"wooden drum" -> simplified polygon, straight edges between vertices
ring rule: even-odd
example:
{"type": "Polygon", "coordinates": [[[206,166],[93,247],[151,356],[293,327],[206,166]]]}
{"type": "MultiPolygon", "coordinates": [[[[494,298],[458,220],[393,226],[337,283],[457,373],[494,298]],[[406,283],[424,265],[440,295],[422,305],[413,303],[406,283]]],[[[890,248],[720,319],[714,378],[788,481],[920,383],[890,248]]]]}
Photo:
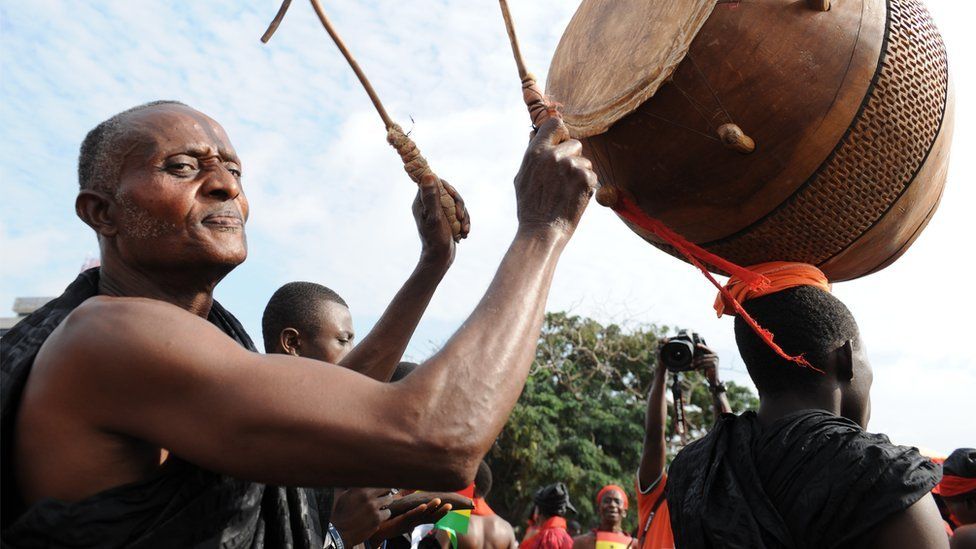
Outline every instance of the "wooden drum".
{"type": "MultiPolygon", "coordinates": [[[[546,91],[560,107],[573,136],[582,140],[603,184],[629,191],[640,208],[691,241],[742,266],[777,260],[816,264],[834,281],[856,278],[885,268],[908,249],[934,214],[945,183],[952,128],[952,97],[944,42],[920,0],[836,0],[828,7],[827,0],[583,0],[560,42],[551,65],[546,91]]],[[[648,232],[631,225],[640,236],[671,254],[675,252],[648,232]]]]}

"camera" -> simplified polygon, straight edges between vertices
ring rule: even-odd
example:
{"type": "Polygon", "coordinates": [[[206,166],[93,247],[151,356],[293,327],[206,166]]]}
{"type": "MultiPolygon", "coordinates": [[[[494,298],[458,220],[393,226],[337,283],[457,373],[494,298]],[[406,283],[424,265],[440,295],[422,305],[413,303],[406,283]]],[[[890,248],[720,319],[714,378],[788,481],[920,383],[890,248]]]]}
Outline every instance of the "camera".
{"type": "Polygon", "coordinates": [[[662,346],[660,355],[662,362],[667,369],[672,372],[681,372],[693,370],[693,358],[701,352],[695,347],[699,344],[705,345],[705,340],[696,333],[688,330],[681,330],[675,337],[671,338],[662,346]]]}

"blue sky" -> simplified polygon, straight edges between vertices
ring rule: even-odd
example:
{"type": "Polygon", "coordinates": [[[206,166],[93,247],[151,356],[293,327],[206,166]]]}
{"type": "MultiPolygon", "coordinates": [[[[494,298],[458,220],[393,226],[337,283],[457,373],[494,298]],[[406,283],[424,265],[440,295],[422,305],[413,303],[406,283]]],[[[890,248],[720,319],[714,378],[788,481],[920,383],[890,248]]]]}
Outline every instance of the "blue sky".
{"type": "MultiPolygon", "coordinates": [[[[86,131],[111,114],[142,102],[163,98],[178,99],[207,113],[224,125],[244,162],[245,188],[251,203],[249,260],[222,283],[216,294],[259,340],[261,311],[270,293],[287,280],[314,280],[334,288],[351,304],[357,331],[364,335],[414,266],[420,249],[409,209],[415,190],[385,141],[383,128],[357,81],[318,24],[308,3],[297,0],[269,46],[257,40],[277,8],[277,0],[184,2],[130,0],[83,2],[0,2],[0,185],[5,199],[0,203],[0,310],[6,311],[17,295],[57,295],[75,275],[86,256],[98,253],[94,236],[74,215],[77,149],[86,131]]],[[[463,321],[483,292],[515,229],[512,181],[524,147],[529,126],[496,1],[416,0],[412,2],[329,0],[325,5],[394,117],[412,133],[435,169],[463,193],[473,218],[472,236],[460,246],[456,263],[444,281],[407,353],[421,361],[463,321]]],[[[889,433],[896,441],[947,451],[976,442],[971,415],[976,363],[970,344],[976,300],[972,288],[971,217],[976,171],[967,155],[974,149],[976,69],[963,55],[976,50],[969,28],[974,9],[957,0],[929,0],[930,7],[947,41],[957,98],[955,146],[944,202],[928,229],[898,263],[875,276],[835,286],[835,293],[851,307],[860,322],[875,370],[873,430],[889,433]]],[[[627,324],[650,322],[696,329],[720,352],[725,378],[748,383],[731,335],[731,319],[716,319],[710,307],[715,292],[694,269],[648,246],[595,203],[588,211],[557,272],[549,307],[627,324]]],[[[542,77],[575,2],[511,1],[529,67],[542,77]]]]}

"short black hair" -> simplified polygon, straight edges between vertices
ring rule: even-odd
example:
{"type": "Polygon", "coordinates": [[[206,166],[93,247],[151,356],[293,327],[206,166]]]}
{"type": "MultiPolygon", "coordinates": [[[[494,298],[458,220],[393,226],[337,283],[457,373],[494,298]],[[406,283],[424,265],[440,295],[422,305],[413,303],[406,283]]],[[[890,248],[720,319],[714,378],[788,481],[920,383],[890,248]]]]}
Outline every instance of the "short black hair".
{"type": "Polygon", "coordinates": [[[492,487],[493,478],[491,470],[488,464],[483,459],[479,465],[474,481],[474,497],[486,498],[492,487]]]}
{"type": "MultiPolygon", "coordinates": [[[[774,341],[786,352],[792,355],[802,355],[814,366],[824,371],[830,354],[849,340],[857,342],[859,332],[855,319],[847,307],[829,292],[810,286],[799,286],[743,302],[743,307],[761,326],[774,334],[774,341]]],[[[740,317],[736,317],[734,326],[736,342],[742,358],[752,379],[761,393],[782,393],[821,382],[822,374],[800,366],[777,355],[740,317]]]]}
{"type": "Polygon", "coordinates": [[[414,371],[419,366],[417,363],[405,361],[398,363],[391,377],[390,382],[394,382],[399,381],[414,371]]]}
{"type": "Polygon", "coordinates": [[[313,282],[298,281],[285,284],[274,292],[265,309],[262,318],[262,331],[264,342],[265,352],[272,352],[276,346],[282,330],[287,327],[293,327],[301,331],[309,332],[315,329],[316,313],[317,306],[324,302],[333,302],[348,308],[347,304],[336,292],[325,286],[313,282]]]}

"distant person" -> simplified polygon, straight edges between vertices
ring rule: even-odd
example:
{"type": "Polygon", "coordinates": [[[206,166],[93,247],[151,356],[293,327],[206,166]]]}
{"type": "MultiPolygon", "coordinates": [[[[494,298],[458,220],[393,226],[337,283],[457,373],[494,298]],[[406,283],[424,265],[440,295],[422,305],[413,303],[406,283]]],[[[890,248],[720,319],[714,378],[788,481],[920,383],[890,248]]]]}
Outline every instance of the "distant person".
{"type": "Polygon", "coordinates": [[[537,529],[533,535],[525,539],[520,547],[524,549],[573,549],[573,540],[567,531],[566,513],[576,511],[570,500],[568,489],[564,483],[560,482],[539,489],[534,496],[534,502],[538,510],[536,521],[537,529]]]}
{"type": "MultiPolygon", "coordinates": [[[[637,474],[637,486],[638,518],[637,541],[639,549],[673,549],[675,545],[666,495],[668,476],[666,471],[667,447],[666,435],[667,417],[667,401],[665,395],[667,384],[667,369],[659,356],[649,392],[641,460],[637,474]]],[[[702,372],[707,379],[716,417],[732,412],[726,394],[726,388],[719,378],[718,370],[719,358],[710,348],[699,344],[693,355],[693,369],[702,372]]]]}
{"type": "Polygon", "coordinates": [[[354,346],[355,336],[350,310],[345,300],[330,288],[311,282],[292,282],[284,285],[271,296],[262,316],[262,330],[265,352],[310,358],[343,366],[381,381],[387,381],[400,360],[436,289],[454,260],[455,246],[450,237],[444,239],[438,219],[426,214],[419,194],[413,203],[412,211],[420,238],[421,248],[417,265],[369,333],[359,344],[354,346]]]}
{"type": "Polygon", "coordinates": [[[493,481],[491,470],[486,462],[482,461],[475,479],[474,499],[475,507],[472,511],[467,533],[456,537],[458,549],[513,549],[518,546],[512,526],[492,510],[485,499],[490,492],[493,481]]]}
{"type": "MultiPolygon", "coordinates": [[[[870,414],[870,388],[873,375],[852,313],[831,293],[827,278],[815,267],[803,264],[779,263],[752,267],[770,280],[768,287],[749,289],[734,276],[727,286],[757,323],[775,335],[775,340],[787,354],[804,354],[810,368],[781,357],[739,317],[734,320],[737,346],[760,396],[759,412],[722,416],[707,436],[686,446],[671,463],[667,498],[676,545],[684,549],[731,547],[770,548],[801,547],[944,548],[949,545],[941,518],[929,492],[939,482],[940,468],[914,449],[893,445],[886,436],[865,432],[870,414]]],[[[721,312],[727,304],[721,300],[716,303],[721,312]]]]}
{"type": "Polygon", "coordinates": [[[976,448],[961,448],[953,451],[946,459],[943,464],[943,478],[932,492],[941,496],[949,514],[950,526],[954,529],[966,525],[976,524],[976,448]]]}
{"type": "Polygon", "coordinates": [[[629,499],[623,487],[611,484],[603,487],[598,493],[596,497],[597,508],[600,519],[600,523],[597,528],[590,532],[575,537],[573,549],[635,549],[637,545],[637,540],[623,530],[622,525],[629,507],[629,499]]]}

